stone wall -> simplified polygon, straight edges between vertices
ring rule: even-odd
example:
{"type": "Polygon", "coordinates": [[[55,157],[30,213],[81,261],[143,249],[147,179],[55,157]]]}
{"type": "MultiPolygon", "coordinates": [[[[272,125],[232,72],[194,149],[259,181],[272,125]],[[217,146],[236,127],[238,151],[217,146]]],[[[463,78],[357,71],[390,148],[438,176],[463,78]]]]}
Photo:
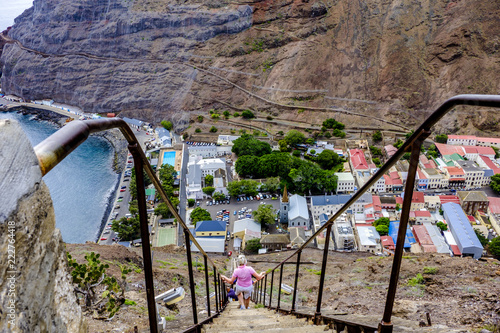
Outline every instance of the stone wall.
{"type": "Polygon", "coordinates": [[[86,325],[82,317],[81,309],[77,303],[68,271],[65,247],[59,230],[55,228],[55,215],[49,191],[42,179],[37,158],[30,143],[18,123],[12,120],[0,120],[0,283],[0,332],[87,332],[86,325]]]}

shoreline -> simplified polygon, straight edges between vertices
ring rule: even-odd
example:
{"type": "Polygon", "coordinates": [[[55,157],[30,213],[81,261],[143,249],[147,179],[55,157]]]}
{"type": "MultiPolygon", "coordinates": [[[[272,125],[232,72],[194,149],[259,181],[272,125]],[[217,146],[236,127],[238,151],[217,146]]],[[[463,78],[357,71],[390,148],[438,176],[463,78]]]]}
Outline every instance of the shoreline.
{"type": "MultiPolygon", "coordinates": [[[[125,169],[128,149],[127,148],[128,143],[123,137],[121,133],[118,129],[111,129],[103,132],[93,133],[89,135],[101,137],[106,140],[111,146],[113,153],[112,168],[115,174],[115,185],[107,199],[107,204],[94,240],[87,240],[96,243],[99,241],[113,208],[113,204],[116,199],[121,177],[125,169]]],[[[32,120],[37,121],[46,121],[56,125],[61,128],[69,117],[53,111],[21,105],[7,110],[0,110],[0,112],[16,112],[21,114],[34,116],[32,120]]]]}

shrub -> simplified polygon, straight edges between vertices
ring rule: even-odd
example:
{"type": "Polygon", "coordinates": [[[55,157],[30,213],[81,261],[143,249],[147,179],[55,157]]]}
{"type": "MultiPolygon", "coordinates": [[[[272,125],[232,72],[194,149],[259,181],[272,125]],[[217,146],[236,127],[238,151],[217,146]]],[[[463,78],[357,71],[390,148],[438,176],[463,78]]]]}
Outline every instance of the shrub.
{"type": "Polygon", "coordinates": [[[200,133],[201,131],[201,129],[200,128],[196,128],[195,131],[196,133],[200,133]]]}
{"type": "Polygon", "coordinates": [[[242,113],[242,117],[246,119],[248,119],[255,118],[255,117],[254,113],[249,110],[244,110],[242,113]]]}
{"type": "Polygon", "coordinates": [[[408,285],[411,286],[417,286],[422,285],[424,284],[424,280],[422,275],[419,273],[418,272],[417,276],[408,280],[408,285]]]}
{"type": "Polygon", "coordinates": [[[201,122],[199,123],[203,122],[204,118],[202,115],[199,115],[197,118],[198,122],[201,122]]]}
{"type": "Polygon", "coordinates": [[[233,117],[238,117],[241,115],[237,112],[236,111],[233,115],[233,117]]]}
{"type": "Polygon", "coordinates": [[[424,274],[436,274],[438,271],[438,267],[424,267],[424,271],[423,269],[424,274]]]}
{"type": "Polygon", "coordinates": [[[214,126],[212,126],[209,131],[213,133],[215,133],[219,130],[214,126]]]}

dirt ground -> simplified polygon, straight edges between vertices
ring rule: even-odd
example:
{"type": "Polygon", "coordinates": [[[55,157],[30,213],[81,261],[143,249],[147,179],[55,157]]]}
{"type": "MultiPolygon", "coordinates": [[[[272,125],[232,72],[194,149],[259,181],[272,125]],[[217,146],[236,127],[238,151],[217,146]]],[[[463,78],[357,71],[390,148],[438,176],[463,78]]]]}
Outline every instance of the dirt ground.
{"type": "MultiPolygon", "coordinates": [[[[470,258],[455,258],[435,254],[407,255],[403,259],[393,316],[417,323],[425,320],[425,312],[429,313],[433,324],[477,333],[481,328],[492,328],[500,323],[500,264],[499,260],[487,259],[478,261],[470,258]],[[422,279],[415,278],[421,273],[422,279]]],[[[379,257],[361,253],[343,253],[331,252],[329,256],[323,293],[322,314],[382,317],[392,263],[392,257],[379,257]]],[[[125,296],[136,305],[124,305],[111,321],[95,319],[92,313],[86,314],[90,332],[133,332],[136,325],[140,331],[148,331],[148,318],[141,248],[127,248],[117,245],[88,244],[67,244],[67,250],[79,261],[83,261],[85,254],[92,251],[101,254],[101,260],[110,264],[109,273],[118,278],[120,271],[116,263],[125,264],[134,269],[127,278],[128,284],[125,296]]],[[[187,259],[183,249],[171,246],[154,249],[153,256],[155,296],[179,285],[184,287],[187,296],[173,308],[167,309],[164,305],[159,306],[160,315],[167,318],[168,331],[180,331],[192,325],[191,298],[189,289],[187,259]]],[[[314,309],[316,304],[322,255],[322,250],[308,249],[303,252],[299,274],[297,305],[300,310],[314,309]]],[[[206,318],[205,287],[203,260],[201,256],[193,253],[193,263],[198,265],[195,270],[196,282],[195,290],[199,320],[206,318]]],[[[248,256],[249,264],[259,272],[268,270],[292,254],[292,252],[281,252],[256,256],[248,256]]],[[[285,265],[283,273],[283,283],[293,286],[296,265],[285,265]]],[[[210,257],[225,275],[229,274],[225,267],[230,263],[226,257],[215,256],[210,257]]],[[[286,308],[291,306],[291,295],[281,295],[281,307],[286,308]]],[[[213,290],[213,270],[210,266],[210,290],[213,290]]],[[[278,284],[279,274],[275,274],[274,287],[278,284]]],[[[276,305],[277,294],[273,291],[273,304],[276,305]]],[[[212,312],[215,303],[212,298],[211,303],[212,312]]],[[[271,282],[268,274],[268,287],[271,282]]]]}

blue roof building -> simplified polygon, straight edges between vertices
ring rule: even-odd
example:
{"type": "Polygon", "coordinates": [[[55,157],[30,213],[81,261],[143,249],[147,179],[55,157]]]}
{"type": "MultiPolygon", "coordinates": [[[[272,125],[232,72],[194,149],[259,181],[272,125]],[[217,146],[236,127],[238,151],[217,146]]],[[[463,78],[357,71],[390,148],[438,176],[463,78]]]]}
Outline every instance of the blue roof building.
{"type": "MultiPolygon", "coordinates": [[[[391,221],[389,227],[389,235],[393,240],[393,241],[396,246],[397,241],[400,223],[400,221],[391,221]]],[[[411,231],[408,226],[407,227],[404,244],[403,248],[411,248],[411,243],[416,243],[416,239],[411,231]]]]}
{"type": "Polygon", "coordinates": [[[476,235],[467,217],[459,204],[450,202],[442,205],[442,209],[444,213],[444,217],[452,234],[456,241],[460,251],[461,251],[462,255],[466,255],[473,256],[474,259],[478,259],[482,257],[483,248],[476,235]]]}
{"type": "Polygon", "coordinates": [[[316,220],[320,218],[318,217],[322,214],[332,215],[336,213],[351,197],[351,195],[320,195],[316,196],[311,196],[311,208],[312,214],[316,220]]]}
{"type": "Polygon", "coordinates": [[[226,223],[223,221],[211,221],[201,221],[197,222],[195,229],[195,236],[198,237],[202,236],[207,237],[226,237],[226,223]]]}

